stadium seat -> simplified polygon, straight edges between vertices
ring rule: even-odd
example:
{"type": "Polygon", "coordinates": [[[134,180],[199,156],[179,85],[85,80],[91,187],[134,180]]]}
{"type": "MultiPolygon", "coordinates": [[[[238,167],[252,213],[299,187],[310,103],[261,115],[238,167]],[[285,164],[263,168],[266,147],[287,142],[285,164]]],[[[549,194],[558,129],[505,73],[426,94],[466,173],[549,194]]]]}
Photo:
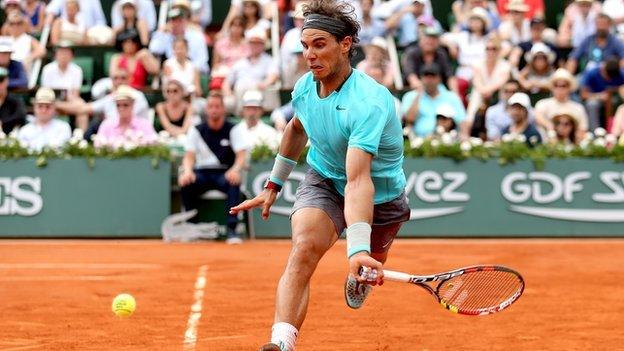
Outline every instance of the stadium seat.
{"type": "Polygon", "coordinates": [[[83,72],[83,84],[80,90],[81,94],[89,93],[93,84],[93,80],[94,62],[93,58],[89,57],[81,56],[74,58],[73,62],[81,68],[83,72]]]}

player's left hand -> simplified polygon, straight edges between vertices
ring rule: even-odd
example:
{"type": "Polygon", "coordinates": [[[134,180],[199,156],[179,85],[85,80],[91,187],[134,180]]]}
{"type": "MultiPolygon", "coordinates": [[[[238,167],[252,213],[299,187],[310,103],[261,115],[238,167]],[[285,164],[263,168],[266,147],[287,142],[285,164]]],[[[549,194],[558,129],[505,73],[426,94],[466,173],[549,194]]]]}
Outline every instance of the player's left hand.
{"type": "Polygon", "coordinates": [[[359,252],[349,258],[349,270],[351,275],[356,278],[359,282],[368,284],[373,285],[383,285],[383,264],[371,257],[368,253],[364,252],[359,252]],[[364,267],[370,269],[367,274],[360,274],[360,268],[364,267]],[[370,270],[373,270],[377,273],[372,275],[370,270]]]}
{"type": "Polygon", "coordinates": [[[228,183],[232,185],[239,185],[241,182],[241,177],[240,173],[237,169],[231,168],[225,172],[224,176],[228,183]]]}

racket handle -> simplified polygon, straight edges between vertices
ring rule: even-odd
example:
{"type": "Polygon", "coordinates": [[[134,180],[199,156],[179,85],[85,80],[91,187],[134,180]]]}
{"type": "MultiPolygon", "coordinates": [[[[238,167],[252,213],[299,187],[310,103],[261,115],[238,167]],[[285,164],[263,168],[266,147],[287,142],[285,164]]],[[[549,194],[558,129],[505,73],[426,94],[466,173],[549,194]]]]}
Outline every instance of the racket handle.
{"type": "Polygon", "coordinates": [[[410,282],[410,275],[405,273],[387,270],[384,270],[384,280],[394,281],[401,282],[410,282]]]}

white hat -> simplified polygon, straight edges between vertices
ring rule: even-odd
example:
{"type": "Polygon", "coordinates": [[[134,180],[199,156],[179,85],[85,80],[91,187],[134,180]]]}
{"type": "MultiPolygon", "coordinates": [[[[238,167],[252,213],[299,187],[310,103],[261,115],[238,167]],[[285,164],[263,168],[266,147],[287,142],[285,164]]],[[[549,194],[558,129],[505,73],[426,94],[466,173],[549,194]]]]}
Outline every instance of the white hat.
{"type": "Polygon", "coordinates": [[[511,0],[507,5],[507,10],[509,11],[528,12],[529,10],[529,6],[523,1],[525,0],[511,0]]]}
{"type": "Polygon", "coordinates": [[[545,44],[541,42],[538,42],[533,45],[530,51],[525,54],[525,60],[528,62],[532,62],[536,54],[542,54],[546,55],[547,59],[550,64],[554,63],[554,62],[556,58],[555,53],[545,44]]]}
{"type": "Polygon", "coordinates": [[[485,23],[485,27],[489,28],[490,24],[490,21],[489,16],[487,10],[484,9],[480,7],[476,7],[472,9],[470,13],[469,18],[477,18],[481,20],[485,23]]]}
{"type": "Polygon", "coordinates": [[[194,92],[194,86],[190,86],[186,83],[182,73],[180,72],[176,72],[166,79],[166,84],[173,83],[179,86],[182,91],[183,96],[187,96],[189,94],[194,92]]]}
{"type": "Polygon", "coordinates": [[[248,41],[252,41],[254,39],[258,39],[262,41],[262,42],[266,42],[267,38],[267,35],[265,30],[258,28],[252,28],[246,32],[245,37],[248,41]]]}
{"type": "Polygon", "coordinates": [[[114,101],[129,100],[135,100],[136,96],[136,90],[127,85],[120,85],[117,89],[114,94],[114,101]]]}
{"type": "Polygon", "coordinates": [[[9,53],[13,52],[13,41],[10,37],[2,36],[4,37],[0,37],[0,53],[9,53]]]}
{"type": "Polygon", "coordinates": [[[249,90],[244,93],[242,98],[243,102],[243,107],[262,107],[263,96],[262,92],[261,92],[257,90],[249,90]]]}
{"type": "Polygon", "coordinates": [[[570,85],[571,90],[573,91],[577,89],[577,81],[575,77],[566,69],[562,68],[558,68],[555,72],[551,77],[550,82],[553,86],[556,81],[558,81],[562,80],[567,81],[570,85]]]}
{"type": "Polygon", "coordinates": [[[436,112],[436,116],[441,116],[452,119],[455,118],[456,113],[454,108],[450,105],[448,104],[444,104],[437,107],[436,112]]]}
{"type": "Polygon", "coordinates": [[[121,0],[119,4],[120,7],[122,7],[126,5],[131,5],[135,7],[136,9],[136,0],[121,0]]]}
{"type": "Polygon", "coordinates": [[[388,49],[387,41],[382,37],[374,37],[371,41],[370,45],[375,46],[385,51],[389,50],[388,49]]]}
{"type": "Polygon", "coordinates": [[[526,109],[527,111],[531,109],[531,103],[530,99],[528,95],[524,93],[515,93],[508,99],[507,104],[508,106],[517,105],[515,104],[520,105],[526,109]]]}
{"type": "Polygon", "coordinates": [[[42,87],[37,92],[34,99],[33,100],[34,103],[41,104],[51,104],[55,102],[56,98],[54,91],[50,88],[42,87]]]}

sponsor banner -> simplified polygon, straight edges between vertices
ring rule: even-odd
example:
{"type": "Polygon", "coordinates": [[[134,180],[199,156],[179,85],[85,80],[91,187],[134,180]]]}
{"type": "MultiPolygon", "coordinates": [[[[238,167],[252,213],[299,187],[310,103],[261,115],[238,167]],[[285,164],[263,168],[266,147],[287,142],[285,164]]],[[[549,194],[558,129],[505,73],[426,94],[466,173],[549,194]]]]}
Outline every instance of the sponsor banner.
{"type": "MultiPolygon", "coordinates": [[[[529,160],[506,166],[499,166],[496,160],[487,161],[469,160],[460,162],[444,159],[406,159],[404,165],[407,181],[406,190],[411,210],[411,219],[403,225],[400,235],[405,237],[510,236],[624,236],[624,167],[609,160],[586,159],[548,160],[545,169],[537,171],[529,160]]],[[[253,213],[255,234],[259,237],[290,237],[290,225],[289,218],[297,187],[304,176],[307,167],[297,167],[284,187],[268,221],[262,221],[257,210],[253,213]]],[[[258,163],[253,165],[249,177],[248,189],[255,195],[262,191],[264,183],[270,172],[273,163],[258,163]]]]}
{"type": "Polygon", "coordinates": [[[44,168],[36,167],[34,158],[21,160],[0,161],[0,237],[12,237],[35,236],[39,237],[138,236],[160,236],[160,223],[168,215],[170,206],[170,180],[171,164],[162,162],[157,169],[152,168],[151,159],[123,159],[117,160],[97,159],[94,168],[89,168],[85,159],[61,160],[53,160],[44,168]]]}

